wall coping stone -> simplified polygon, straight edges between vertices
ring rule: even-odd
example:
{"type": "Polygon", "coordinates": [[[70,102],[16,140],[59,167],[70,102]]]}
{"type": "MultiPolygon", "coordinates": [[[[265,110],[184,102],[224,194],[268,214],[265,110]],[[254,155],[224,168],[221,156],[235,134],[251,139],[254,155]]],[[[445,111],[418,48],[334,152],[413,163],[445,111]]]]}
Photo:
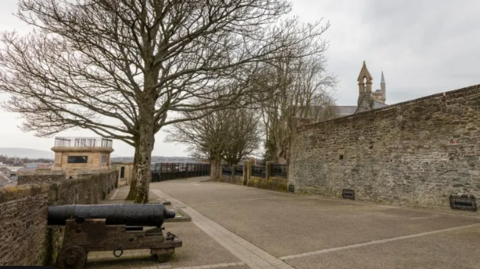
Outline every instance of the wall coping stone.
{"type": "Polygon", "coordinates": [[[51,188],[51,184],[43,183],[41,184],[30,184],[14,186],[7,186],[0,189],[0,203],[2,203],[17,199],[20,199],[44,193],[48,193],[51,188]]]}

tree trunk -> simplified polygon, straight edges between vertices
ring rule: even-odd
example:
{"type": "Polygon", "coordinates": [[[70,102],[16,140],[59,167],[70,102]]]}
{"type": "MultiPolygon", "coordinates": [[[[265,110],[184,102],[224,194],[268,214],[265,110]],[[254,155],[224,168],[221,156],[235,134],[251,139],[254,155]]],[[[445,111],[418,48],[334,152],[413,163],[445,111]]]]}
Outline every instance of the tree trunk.
{"type": "Polygon", "coordinates": [[[137,154],[137,150],[135,150],[134,157],[133,168],[131,181],[130,188],[128,195],[126,199],[127,200],[134,200],[136,196],[137,192],[136,185],[137,187],[137,178],[133,175],[135,175],[135,170],[137,166],[137,160],[136,156],[137,154]]]}
{"type": "Polygon", "coordinates": [[[133,170],[134,177],[137,183],[136,194],[134,201],[134,203],[148,203],[149,186],[151,179],[151,158],[155,140],[154,136],[153,127],[153,123],[142,124],[140,135],[138,142],[137,149],[135,153],[135,158],[137,162],[133,170]]]}
{"type": "Polygon", "coordinates": [[[211,180],[215,180],[220,178],[221,174],[221,161],[216,159],[212,159],[210,163],[211,165],[210,181],[211,180]]]}
{"type": "Polygon", "coordinates": [[[148,203],[149,190],[149,186],[151,179],[151,157],[153,148],[154,147],[150,146],[154,144],[154,138],[153,136],[150,138],[145,138],[143,141],[144,143],[136,153],[137,165],[134,166],[133,172],[133,176],[136,180],[136,192],[134,200],[134,203],[148,203]]]}
{"type": "MultiPolygon", "coordinates": [[[[135,159],[136,163],[133,170],[133,177],[136,181],[136,194],[134,199],[134,203],[148,203],[149,190],[149,186],[152,174],[151,169],[151,158],[155,140],[155,121],[154,117],[155,109],[155,98],[151,95],[155,92],[151,91],[145,94],[142,105],[139,109],[139,130],[138,135],[135,136],[135,159]]],[[[149,80],[152,81],[156,81],[156,78],[149,80]]]]}

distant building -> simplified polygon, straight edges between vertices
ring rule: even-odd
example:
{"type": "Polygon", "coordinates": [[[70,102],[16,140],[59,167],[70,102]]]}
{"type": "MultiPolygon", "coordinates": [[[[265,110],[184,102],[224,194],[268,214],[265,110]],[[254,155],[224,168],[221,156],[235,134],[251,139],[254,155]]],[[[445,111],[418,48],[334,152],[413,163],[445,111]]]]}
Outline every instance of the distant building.
{"type": "Polygon", "coordinates": [[[6,176],[8,175],[5,175],[3,171],[0,171],[0,187],[6,185],[12,181],[6,176]]]}
{"type": "Polygon", "coordinates": [[[2,169],[2,173],[9,179],[16,182],[18,179],[18,172],[25,167],[21,166],[8,166],[2,169]]]}
{"type": "Polygon", "coordinates": [[[66,172],[66,178],[75,177],[80,173],[98,170],[110,169],[110,154],[114,151],[112,147],[113,143],[111,139],[109,139],[98,137],[93,138],[79,137],[56,137],[54,146],[51,150],[55,152],[55,158],[52,170],[62,170],[66,172]]]}
{"type": "Polygon", "coordinates": [[[359,93],[357,105],[348,105],[330,106],[326,108],[323,106],[312,106],[308,108],[308,113],[299,109],[295,112],[295,117],[299,118],[310,119],[321,121],[352,115],[361,112],[388,106],[386,103],[386,84],[383,72],[382,71],[381,78],[380,88],[372,92],[372,81],[373,79],[364,62],[358,78],[359,93]]]}
{"type": "Polygon", "coordinates": [[[28,163],[24,164],[25,169],[27,170],[31,170],[42,169],[42,170],[47,169],[51,169],[53,165],[53,163],[42,163],[36,162],[34,163],[28,163]]]}
{"type": "Polygon", "coordinates": [[[385,103],[386,101],[386,84],[383,72],[382,71],[381,77],[380,88],[373,92],[372,91],[372,82],[373,78],[367,68],[365,61],[364,62],[357,81],[359,86],[359,95],[357,103],[357,106],[336,106],[336,109],[338,117],[346,116],[361,112],[384,107],[389,106],[385,103]]]}
{"type": "MultiPolygon", "coordinates": [[[[133,162],[128,162],[124,163],[120,162],[114,162],[116,163],[112,163],[112,167],[118,170],[119,176],[119,186],[126,185],[130,185],[133,175],[133,162]]],[[[151,166],[154,167],[154,165],[151,166]]]]}

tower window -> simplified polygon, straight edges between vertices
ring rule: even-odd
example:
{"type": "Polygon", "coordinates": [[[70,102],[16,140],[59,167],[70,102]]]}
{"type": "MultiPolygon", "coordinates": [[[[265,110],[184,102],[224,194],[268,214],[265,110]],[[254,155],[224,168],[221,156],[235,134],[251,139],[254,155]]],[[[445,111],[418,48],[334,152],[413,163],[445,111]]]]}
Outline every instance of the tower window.
{"type": "Polygon", "coordinates": [[[88,163],[88,156],[68,156],[67,164],[68,163],[88,163]]]}

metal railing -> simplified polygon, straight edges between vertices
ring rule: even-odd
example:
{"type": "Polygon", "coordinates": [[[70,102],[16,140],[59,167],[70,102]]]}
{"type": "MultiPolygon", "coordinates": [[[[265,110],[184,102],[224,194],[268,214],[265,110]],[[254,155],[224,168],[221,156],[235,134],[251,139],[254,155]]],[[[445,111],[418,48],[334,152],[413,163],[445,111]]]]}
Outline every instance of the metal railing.
{"type": "Polygon", "coordinates": [[[155,182],[168,180],[185,178],[202,176],[206,176],[210,174],[210,165],[203,163],[156,163],[152,170],[152,182],[155,182]]]}
{"type": "Polygon", "coordinates": [[[266,167],[264,166],[252,166],[252,176],[263,178],[266,178],[266,167]]]}
{"type": "Polygon", "coordinates": [[[236,176],[243,176],[244,168],[243,166],[235,166],[235,170],[234,172],[236,176]]]}
{"type": "Polygon", "coordinates": [[[273,176],[287,178],[287,165],[283,164],[270,164],[270,175],[273,176]]]}
{"type": "Polygon", "coordinates": [[[77,148],[84,147],[95,147],[112,148],[113,144],[113,140],[100,137],[56,137],[54,146],[57,147],[73,147],[77,148]]]}
{"type": "Polygon", "coordinates": [[[222,175],[232,175],[232,167],[226,166],[222,166],[222,175]]]}

